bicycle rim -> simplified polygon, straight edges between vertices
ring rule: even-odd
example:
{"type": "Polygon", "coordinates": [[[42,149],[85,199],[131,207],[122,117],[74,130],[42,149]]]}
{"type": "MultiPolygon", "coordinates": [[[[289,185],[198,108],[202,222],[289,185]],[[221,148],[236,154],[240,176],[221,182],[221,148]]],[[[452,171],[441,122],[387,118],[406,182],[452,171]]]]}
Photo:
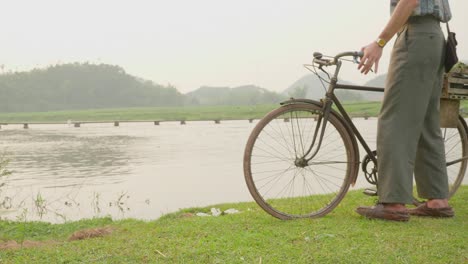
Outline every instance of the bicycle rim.
{"type": "Polygon", "coordinates": [[[465,174],[468,162],[466,159],[460,160],[468,155],[468,145],[467,132],[463,123],[460,116],[457,128],[443,128],[442,133],[445,143],[446,160],[447,164],[451,163],[458,160],[458,162],[447,166],[447,170],[449,186],[449,198],[453,196],[462,182],[465,174]]]}
{"type": "Polygon", "coordinates": [[[321,147],[316,156],[304,167],[296,165],[298,158],[303,156],[311,145],[318,122],[316,120],[322,113],[321,107],[310,104],[292,104],[274,110],[261,120],[254,129],[248,141],[244,155],[244,171],[246,182],[250,192],[257,203],[267,212],[273,216],[282,219],[305,218],[311,218],[323,216],[333,210],[343,198],[349,188],[351,176],[357,163],[352,138],[341,121],[332,113],[328,120],[321,147]]]}

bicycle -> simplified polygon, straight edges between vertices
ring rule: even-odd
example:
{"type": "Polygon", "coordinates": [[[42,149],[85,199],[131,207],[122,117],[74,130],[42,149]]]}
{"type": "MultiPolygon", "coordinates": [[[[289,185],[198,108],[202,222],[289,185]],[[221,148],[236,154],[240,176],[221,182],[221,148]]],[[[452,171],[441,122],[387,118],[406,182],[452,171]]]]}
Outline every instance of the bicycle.
{"type": "MultiPolygon", "coordinates": [[[[330,80],[324,99],[317,101],[306,99],[291,99],[281,103],[280,107],[270,112],[256,124],[247,142],[244,154],[244,175],[249,191],[258,205],[269,214],[280,219],[311,218],[321,217],[332,211],[344,197],[350,186],[355,186],[361,168],[367,181],[373,185],[378,185],[377,168],[377,153],[370,148],[335,94],[336,89],[384,92],[384,88],[339,84],[338,78],[344,57],[352,57],[354,62],[358,63],[358,58],[363,57],[361,52],[344,52],[332,57],[325,58],[321,53],[314,53],[313,63],[305,66],[323,80],[317,72],[316,67],[326,73],[330,80]],[[323,67],[335,66],[335,71],[331,78],[323,67]],[[366,153],[361,162],[358,141],[366,153]]],[[[442,128],[445,141],[447,169],[449,175],[450,197],[454,194],[462,182],[467,167],[468,151],[468,128],[464,119],[458,115],[455,128],[442,128]]],[[[377,195],[376,191],[367,188],[364,192],[369,195],[377,195]]]]}

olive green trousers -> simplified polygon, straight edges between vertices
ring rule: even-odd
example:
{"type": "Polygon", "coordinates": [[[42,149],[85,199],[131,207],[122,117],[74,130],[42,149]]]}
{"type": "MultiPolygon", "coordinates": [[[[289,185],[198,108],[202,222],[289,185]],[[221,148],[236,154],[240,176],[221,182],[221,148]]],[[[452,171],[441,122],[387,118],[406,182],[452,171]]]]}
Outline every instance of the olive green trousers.
{"type": "Polygon", "coordinates": [[[444,38],[439,21],[431,16],[411,17],[408,22],[398,35],[391,56],[390,66],[386,83],[384,98],[378,122],[377,139],[378,171],[378,185],[379,203],[394,203],[411,204],[413,200],[413,172],[419,197],[429,199],[443,199],[448,197],[448,183],[445,156],[444,143],[440,127],[440,98],[443,78],[444,38]]]}

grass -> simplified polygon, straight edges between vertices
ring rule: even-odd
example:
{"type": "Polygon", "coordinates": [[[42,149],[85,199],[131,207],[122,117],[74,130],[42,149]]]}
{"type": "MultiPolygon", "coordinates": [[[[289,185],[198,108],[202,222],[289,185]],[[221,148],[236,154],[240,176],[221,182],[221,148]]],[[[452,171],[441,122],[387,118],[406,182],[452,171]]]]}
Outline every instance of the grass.
{"type": "MultiPolygon", "coordinates": [[[[133,121],[180,121],[184,120],[188,121],[201,120],[236,120],[257,119],[262,118],[265,114],[279,106],[279,104],[273,104],[269,105],[239,106],[198,106],[176,107],[129,108],[103,109],[45,112],[17,113],[0,113],[0,124],[5,123],[64,123],[68,120],[86,122],[94,122],[133,121]]],[[[377,116],[381,106],[381,102],[350,102],[343,105],[351,116],[377,116]]],[[[468,109],[468,101],[461,101],[461,109],[468,109]]]]}
{"type": "Polygon", "coordinates": [[[270,111],[279,106],[277,105],[258,105],[256,106],[203,106],[181,107],[165,107],[143,108],[96,109],[92,110],[61,111],[51,112],[19,113],[0,113],[0,123],[42,122],[66,122],[67,120],[78,121],[178,121],[185,120],[189,121],[194,120],[222,120],[260,118],[270,111]]]}
{"type": "Polygon", "coordinates": [[[468,186],[462,186],[450,202],[456,211],[456,217],[452,219],[431,219],[414,217],[407,223],[399,223],[365,219],[354,213],[354,208],[363,204],[372,204],[374,199],[362,195],[360,191],[350,192],[333,212],[323,218],[288,221],[280,221],[266,214],[255,203],[224,204],[214,206],[222,209],[235,208],[241,211],[240,214],[215,217],[186,217],[193,213],[203,211],[208,212],[211,207],[186,209],[175,213],[166,215],[157,220],[149,222],[134,220],[113,221],[108,218],[87,220],[57,225],[42,223],[16,222],[0,222],[0,240],[33,240],[46,241],[55,240],[57,244],[47,244],[43,247],[0,251],[0,263],[468,263],[468,257],[468,191],[468,186]],[[115,230],[110,236],[70,242],[65,241],[75,230],[102,226],[111,227],[115,230]]]}
{"type": "MultiPolygon", "coordinates": [[[[198,120],[236,120],[257,119],[262,118],[265,114],[279,106],[279,104],[272,104],[270,105],[240,106],[202,106],[180,107],[130,108],[108,109],[81,110],[71,111],[42,112],[26,113],[0,113],[0,123],[14,123],[67,122],[67,120],[89,122],[103,121],[107,122],[116,121],[178,121],[185,120],[189,121],[198,120]]],[[[380,102],[368,102],[364,103],[350,103],[345,105],[351,114],[362,115],[365,113],[371,116],[376,116],[380,107],[380,102]]]]}
{"type": "Polygon", "coordinates": [[[381,106],[381,102],[358,102],[354,103],[348,103],[344,105],[345,108],[348,113],[352,115],[362,116],[364,115],[373,116],[373,117],[377,116],[380,110],[381,106]]]}

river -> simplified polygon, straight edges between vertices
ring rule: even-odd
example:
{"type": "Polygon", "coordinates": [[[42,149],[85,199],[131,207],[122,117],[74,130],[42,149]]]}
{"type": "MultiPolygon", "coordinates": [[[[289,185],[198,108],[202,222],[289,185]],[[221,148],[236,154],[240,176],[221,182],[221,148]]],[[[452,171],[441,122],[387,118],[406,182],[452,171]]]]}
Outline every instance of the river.
{"type": "MultiPolygon", "coordinates": [[[[31,125],[26,129],[19,125],[2,126],[0,133],[0,150],[10,161],[9,168],[14,173],[6,178],[7,185],[1,188],[0,201],[9,210],[0,211],[0,217],[19,220],[39,220],[51,222],[60,222],[85,218],[109,216],[115,219],[130,218],[150,220],[182,208],[207,206],[220,203],[252,201],[243,177],[242,161],[245,143],[255,124],[245,121],[223,121],[219,124],[202,121],[192,122],[182,125],[178,122],[163,122],[157,126],[152,123],[122,123],[117,127],[110,123],[83,124],[78,128],[66,124],[48,125],[31,125]]],[[[375,143],[376,119],[354,119],[355,123],[373,149],[375,143]]]]}

